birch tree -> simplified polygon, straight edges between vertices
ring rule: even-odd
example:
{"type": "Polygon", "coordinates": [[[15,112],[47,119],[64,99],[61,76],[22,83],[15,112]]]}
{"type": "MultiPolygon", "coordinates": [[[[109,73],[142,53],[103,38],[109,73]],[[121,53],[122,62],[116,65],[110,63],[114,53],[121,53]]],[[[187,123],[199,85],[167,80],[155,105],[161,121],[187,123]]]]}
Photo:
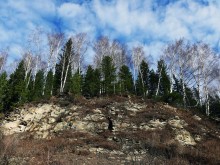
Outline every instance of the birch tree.
{"type": "MultiPolygon", "coordinates": [[[[53,74],[53,78],[55,74],[55,69],[58,57],[58,55],[60,51],[64,41],[64,34],[62,33],[49,33],[47,36],[49,51],[49,53],[47,57],[47,67],[44,75],[44,79],[45,81],[43,85],[43,91],[42,95],[44,95],[45,91],[46,82],[48,74],[48,73],[51,69],[53,74]]],[[[51,87],[51,94],[52,96],[53,87],[51,87]]]]}
{"type": "Polygon", "coordinates": [[[169,45],[168,46],[165,51],[165,61],[166,59],[168,66],[169,71],[170,69],[170,74],[171,82],[170,93],[172,93],[173,89],[173,83],[174,81],[173,76],[174,76],[180,80],[181,84],[182,91],[183,101],[184,108],[186,108],[186,87],[187,83],[190,79],[189,68],[189,62],[191,57],[190,54],[191,48],[189,44],[184,39],[180,39],[169,45]]]}
{"type": "Polygon", "coordinates": [[[37,73],[40,68],[39,67],[41,62],[43,50],[43,35],[42,37],[43,32],[41,28],[37,27],[32,31],[32,32],[29,37],[29,42],[28,40],[30,48],[34,56],[34,61],[33,76],[33,80],[35,84],[35,78],[37,73]]]}
{"type": "Polygon", "coordinates": [[[177,61],[176,56],[176,49],[175,44],[171,43],[169,44],[167,44],[169,45],[165,48],[163,58],[165,61],[167,65],[169,71],[170,83],[171,81],[170,86],[170,93],[174,92],[173,91],[173,84],[175,83],[174,80],[173,76],[175,76],[176,75],[175,70],[175,65],[177,61]]]}
{"type": "Polygon", "coordinates": [[[25,52],[23,56],[24,65],[25,75],[26,89],[27,89],[30,82],[31,77],[33,69],[34,62],[34,58],[30,51],[26,52],[25,52]]]}
{"type": "Polygon", "coordinates": [[[0,75],[2,73],[5,68],[7,59],[8,57],[8,49],[3,49],[2,51],[1,49],[0,56],[0,75]]]}
{"type": "Polygon", "coordinates": [[[72,37],[72,43],[73,41],[72,46],[73,56],[71,56],[75,59],[73,60],[72,61],[72,74],[74,74],[77,70],[80,74],[81,73],[82,65],[84,58],[84,56],[88,48],[88,44],[89,44],[88,40],[87,35],[86,33],[79,33],[77,34],[76,35],[72,37]]]}
{"type": "Polygon", "coordinates": [[[69,39],[64,48],[63,54],[60,61],[61,66],[61,70],[60,85],[60,91],[61,95],[64,91],[64,90],[67,80],[67,78],[70,77],[69,73],[70,73],[71,64],[73,61],[72,62],[73,58],[72,44],[73,44],[71,39],[69,39]]]}
{"type": "MultiPolygon", "coordinates": [[[[103,59],[105,56],[109,56],[110,42],[108,37],[101,37],[101,38],[94,42],[93,47],[93,49],[95,53],[94,60],[95,68],[100,69],[100,72],[102,72],[102,63],[103,59]]],[[[100,93],[101,95],[104,91],[103,85],[100,84],[100,93]]],[[[101,76],[101,83],[103,80],[103,76],[101,76]]]]}
{"type": "Polygon", "coordinates": [[[142,61],[143,59],[144,61],[144,54],[145,54],[142,46],[136,46],[138,47],[133,47],[132,50],[132,57],[131,61],[132,59],[133,69],[133,78],[135,90],[136,93],[136,86],[135,81],[138,74],[140,72],[142,83],[142,85],[144,85],[143,78],[143,76],[141,72],[140,71],[140,65],[142,61]]]}
{"type": "Polygon", "coordinates": [[[165,96],[166,95],[170,93],[169,89],[170,85],[170,79],[168,75],[167,74],[167,69],[163,59],[160,59],[158,62],[158,71],[157,69],[158,80],[156,92],[156,96],[160,95],[159,94],[159,93],[165,96]]]}
{"type": "Polygon", "coordinates": [[[204,71],[202,72],[203,88],[205,97],[205,101],[206,115],[210,116],[210,101],[209,97],[210,93],[209,92],[212,85],[210,84],[217,78],[218,74],[218,68],[217,70],[219,63],[219,59],[215,54],[210,48],[207,44],[204,48],[203,46],[203,51],[209,55],[207,59],[206,57],[206,61],[204,65],[204,71]]]}

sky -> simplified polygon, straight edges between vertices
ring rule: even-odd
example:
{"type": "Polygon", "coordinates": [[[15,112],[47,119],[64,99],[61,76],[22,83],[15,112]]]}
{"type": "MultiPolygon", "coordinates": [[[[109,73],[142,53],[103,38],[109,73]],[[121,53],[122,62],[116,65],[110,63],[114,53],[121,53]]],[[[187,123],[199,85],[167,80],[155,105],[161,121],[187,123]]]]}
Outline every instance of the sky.
{"type": "MultiPolygon", "coordinates": [[[[82,32],[87,33],[90,40],[93,41],[102,36],[108,36],[111,40],[116,39],[126,44],[130,47],[143,44],[146,55],[150,55],[157,59],[162,53],[162,51],[167,44],[180,38],[184,38],[192,42],[202,41],[210,45],[216,52],[220,51],[220,0],[4,0],[0,0],[0,50],[8,47],[11,60],[20,58],[22,49],[31,33],[36,27],[40,27],[45,34],[54,31],[61,31],[65,33],[67,37],[82,32]]],[[[85,57],[88,62],[92,62],[92,58],[94,53],[90,48],[85,57]]]]}

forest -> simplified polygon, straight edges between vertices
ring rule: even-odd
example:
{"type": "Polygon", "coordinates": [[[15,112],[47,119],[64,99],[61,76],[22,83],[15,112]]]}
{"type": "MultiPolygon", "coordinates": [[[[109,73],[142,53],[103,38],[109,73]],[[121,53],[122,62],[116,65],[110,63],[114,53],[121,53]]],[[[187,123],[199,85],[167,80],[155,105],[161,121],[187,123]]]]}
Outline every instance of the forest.
{"type": "Polygon", "coordinates": [[[213,116],[220,115],[220,97],[219,92],[220,88],[219,61],[219,56],[210,46],[205,43],[201,42],[192,43],[184,39],[179,39],[175,41],[168,43],[162,52],[157,64],[152,65],[150,57],[144,50],[143,45],[137,45],[130,48],[125,44],[115,40],[111,40],[105,35],[90,43],[87,34],[83,33],[79,33],[67,39],[63,33],[51,33],[47,34],[47,44],[46,51],[43,50],[42,41],[40,38],[40,32],[32,34],[28,43],[21,53],[23,57],[16,63],[15,67],[7,68],[9,54],[7,50],[1,51],[0,56],[0,112],[5,113],[12,111],[16,107],[28,102],[39,101],[51,98],[53,96],[67,95],[71,97],[83,96],[87,98],[117,95],[136,95],[145,99],[151,99],[168,103],[169,104],[186,109],[196,109],[209,116],[213,116]],[[94,54],[93,63],[89,65],[85,66],[85,60],[89,58],[87,56],[88,47],[92,47],[94,54]]]}

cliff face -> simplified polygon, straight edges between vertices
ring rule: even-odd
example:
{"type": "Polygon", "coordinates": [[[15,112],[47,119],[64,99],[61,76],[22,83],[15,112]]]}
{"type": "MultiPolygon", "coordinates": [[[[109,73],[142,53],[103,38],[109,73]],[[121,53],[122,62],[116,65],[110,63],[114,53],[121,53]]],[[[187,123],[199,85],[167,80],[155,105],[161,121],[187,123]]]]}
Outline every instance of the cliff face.
{"type": "Polygon", "coordinates": [[[217,164],[220,160],[220,135],[218,127],[207,119],[193,114],[192,112],[175,108],[166,104],[154,102],[150,100],[145,101],[135,98],[113,97],[115,98],[106,98],[92,99],[88,100],[81,98],[74,104],[64,99],[55,99],[49,103],[32,105],[26,105],[16,110],[1,122],[1,130],[4,136],[2,140],[2,158],[12,164],[17,161],[21,164],[33,164],[33,162],[41,164],[66,164],[79,163],[92,164],[92,162],[107,164],[141,163],[152,164],[159,164],[163,163],[168,164],[217,164]],[[113,129],[110,129],[111,125],[113,129]]]}

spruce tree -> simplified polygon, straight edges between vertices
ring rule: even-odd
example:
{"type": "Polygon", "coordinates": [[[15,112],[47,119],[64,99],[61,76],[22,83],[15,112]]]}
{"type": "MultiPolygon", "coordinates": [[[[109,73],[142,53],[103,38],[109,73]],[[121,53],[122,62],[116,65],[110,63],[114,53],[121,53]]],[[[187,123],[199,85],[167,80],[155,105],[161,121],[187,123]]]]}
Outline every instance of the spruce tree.
{"type": "Polygon", "coordinates": [[[170,87],[170,79],[167,73],[167,68],[163,60],[159,60],[158,62],[157,69],[158,83],[156,95],[163,97],[166,97],[170,92],[169,93],[170,87]]]}
{"type": "Polygon", "coordinates": [[[25,62],[21,61],[18,66],[14,73],[10,75],[9,84],[8,82],[9,89],[7,93],[7,108],[25,103],[28,99],[28,88],[26,88],[25,76],[24,63],[25,62]]]}
{"type": "Polygon", "coordinates": [[[83,80],[83,95],[89,97],[93,97],[98,96],[100,95],[101,83],[101,74],[100,69],[96,68],[97,69],[93,69],[92,66],[89,65],[87,69],[86,73],[83,80]]]}
{"type": "Polygon", "coordinates": [[[53,91],[55,95],[64,93],[68,93],[70,91],[71,81],[71,71],[72,53],[72,41],[70,38],[67,43],[65,45],[62,52],[59,57],[59,61],[56,65],[55,70],[54,82],[53,87],[53,91]]]}
{"type": "Polygon", "coordinates": [[[54,77],[53,79],[53,74],[52,70],[50,70],[47,75],[46,80],[45,88],[44,95],[45,98],[48,98],[52,96],[52,92],[51,92],[53,87],[53,83],[54,77]]]}
{"type": "Polygon", "coordinates": [[[144,96],[145,98],[148,94],[149,86],[149,67],[147,63],[143,60],[142,61],[140,65],[140,69],[137,80],[136,81],[136,87],[137,89],[136,88],[137,95],[144,96]]]}
{"type": "Polygon", "coordinates": [[[124,65],[120,68],[119,75],[119,89],[121,90],[119,90],[121,94],[126,93],[132,93],[133,91],[133,83],[132,74],[129,69],[128,66],[124,65]]]}
{"type": "Polygon", "coordinates": [[[151,97],[155,96],[156,91],[158,82],[158,76],[153,69],[151,71],[150,69],[149,78],[149,96],[151,97]]]}
{"type": "Polygon", "coordinates": [[[35,85],[32,92],[31,92],[33,95],[33,99],[34,101],[38,101],[38,100],[42,99],[42,94],[44,79],[44,72],[43,70],[39,70],[36,75],[35,81],[35,85]]]}
{"type": "Polygon", "coordinates": [[[183,101],[182,92],[181,83],[174,75],[173,77],[174,81],[173,88],[173,92],[169,94],[165,97],[164,101],[169,103],[172,104],[180,106],[184,105],[183,104],[182,99],[183,101]]]}
{"type": "MultiPolygon", "coordinates": [[[[73,95],[81,95],[82,93],[81,94],[82,90],[82,76],[79,72],[79,70],[77,70],[77,71],[73,76],[71,79],[70,90],[73,95]]],[[[67,87],[69,86],[67,83],[67,87]]]]}
{"type": "Polygon", "coordinates": [[[114,83],[116,79],[116,69],[113,63],[113,61],[111,57],[107,56],[105,56],[102,61],[102,65],[101,66],[103,79],[102,83],[103,87],[103,93],[109,95],[109,94],[113,94],[114,90],[114,83]]]}
{"type": "Polygon", "coordinates": [[[94,86],[93,84],[94,89],[93,92],[94,96],[99,96],[100,95],[101,85],[101,73],[99,69],[97,67],[94,71],[94,86]]]}
{"type": "Polygon", "coordinates": [[[3,112],[5,107],[6,95],[8,87],[7,74],[8,73],[4,72],[0,75],[0,112],[3,112]]]}

